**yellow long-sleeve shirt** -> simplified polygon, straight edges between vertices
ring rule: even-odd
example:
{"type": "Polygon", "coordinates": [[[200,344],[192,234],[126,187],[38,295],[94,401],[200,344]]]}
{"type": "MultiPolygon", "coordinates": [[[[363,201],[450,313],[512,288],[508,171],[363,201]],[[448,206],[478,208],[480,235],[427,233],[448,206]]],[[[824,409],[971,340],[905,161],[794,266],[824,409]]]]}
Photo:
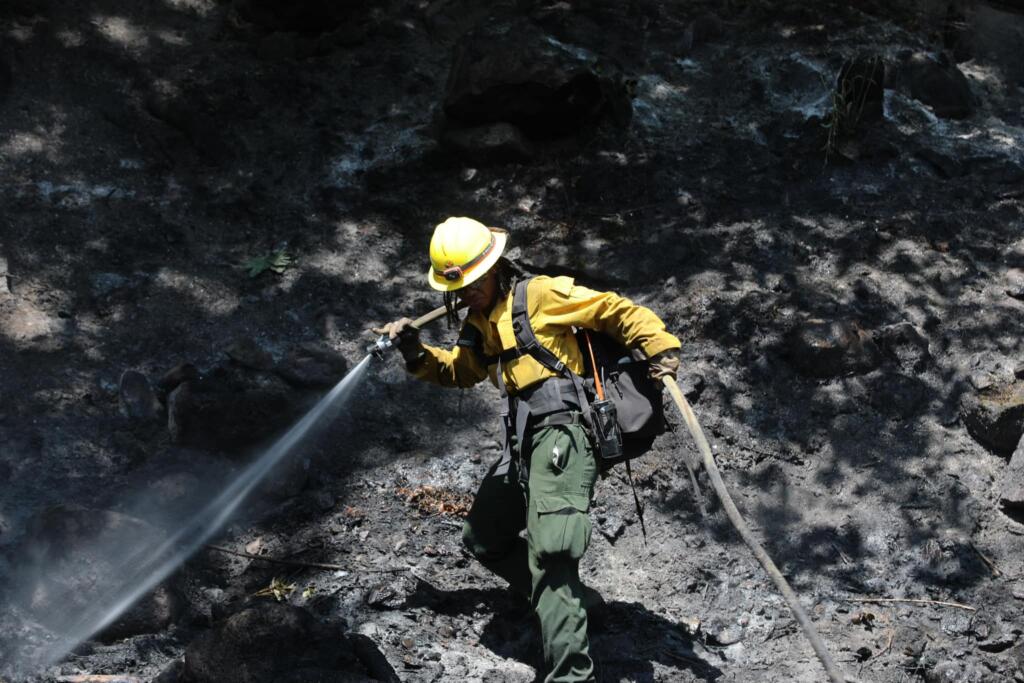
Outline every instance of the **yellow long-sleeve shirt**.
{"type": "MultiPolygon", "coordinates": [[[[575,373],[583,373],[583,358],[571,327],[596,330],[607,334],[629,348],[640,348],[649,358],[665,350],[680,348],[679,339],[667,332],[661,319],[649,309],[611,292],[600,292],[575,284],[572,278],[537,276],[528,282],[527,297],[529,319],[538,341],[575,373]]],[[[450,350],[425,345],[426,355],[409,370],[414,376],[444,386],[469,387],[488,377],[497,386],[497,363],[485,368],[483,357],[468,342],[477,338],[484,356],[495,356],[516,346],[515,335],[512,326],[512,291],[506,297],[498,301],[488,316],[472,311],[465,321],[459,345],[450,350]]],[[[510,395],[555,375],[530,356],[524,355],[502,364],[503,378],[510,395]]]]}

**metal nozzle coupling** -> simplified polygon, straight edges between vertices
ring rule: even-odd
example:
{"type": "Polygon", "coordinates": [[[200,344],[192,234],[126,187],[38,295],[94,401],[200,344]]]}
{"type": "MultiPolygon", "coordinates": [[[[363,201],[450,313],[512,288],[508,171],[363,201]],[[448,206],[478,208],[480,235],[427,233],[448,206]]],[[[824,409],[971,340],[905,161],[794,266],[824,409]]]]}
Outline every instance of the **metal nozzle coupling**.
{"type": "Polygon", "coordinates": [[[387,334],[384,334],[371,345],[367,348],[367,352],[373,355],[379,359],[384,361],[385,352],[389,351],[394,348],[394,344],[387,334]]]}

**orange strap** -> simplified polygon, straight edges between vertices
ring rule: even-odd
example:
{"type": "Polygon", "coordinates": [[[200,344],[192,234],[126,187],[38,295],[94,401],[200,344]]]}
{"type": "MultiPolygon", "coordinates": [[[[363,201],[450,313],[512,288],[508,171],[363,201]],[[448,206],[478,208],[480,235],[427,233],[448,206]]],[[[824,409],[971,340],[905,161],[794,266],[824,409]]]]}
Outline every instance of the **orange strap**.
{"type": "Polygon", "coordinates": [[[586,341],[591,361],[591,365],[594,375],[596,393],[599,400],[604,400],[605,397],[599,375],[600,375],[596,362],[591,342],[588,331],[584,330],[584,337],[586,341]]]}

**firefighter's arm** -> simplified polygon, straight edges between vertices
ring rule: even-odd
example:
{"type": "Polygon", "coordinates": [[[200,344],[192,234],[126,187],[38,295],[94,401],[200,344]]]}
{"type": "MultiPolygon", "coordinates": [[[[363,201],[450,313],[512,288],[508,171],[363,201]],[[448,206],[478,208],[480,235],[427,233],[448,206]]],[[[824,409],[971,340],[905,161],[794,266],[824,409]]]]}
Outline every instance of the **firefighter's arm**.
{"type": "MultiPolygon", "coordinates": [[[[669,351],[677,352],[681,345],[678,339],[667,331],[664,323],[653,311],[613,292],[600,292],[574,283],[571,278],[559,277],[550,279],[547,286],[538,291],[540,301],[536,313],[539,323],[579,327],[597,330],[607,334],[629,348],[640,348],[649,359],[669,351]]],[[[535,296],[531,288],[530,297],[535,296]]]]}
{"type": "Polygon", "coordinates": [[[477,338],[472,334],[477,331],[471,324],[466,323],[456,346],[450,350],[421,344],[421,352],[418,357],[407,362],[407,370],[417,378],[447,387],[469,387],[487,378],[488,374],[480,358],[479,351],[471,342],[477,338]]]}

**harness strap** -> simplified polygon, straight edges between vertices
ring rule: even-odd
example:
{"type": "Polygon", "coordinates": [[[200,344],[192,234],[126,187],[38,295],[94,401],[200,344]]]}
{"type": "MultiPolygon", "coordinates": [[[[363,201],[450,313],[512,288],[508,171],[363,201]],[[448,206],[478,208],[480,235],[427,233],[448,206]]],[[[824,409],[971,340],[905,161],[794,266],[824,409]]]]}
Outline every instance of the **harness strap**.
{"type": "Polygon", "coordinates": [[[492,355],[485,355],[481,353],[480,358],[483,363],[487,368],[499,362],[503,363],[507,363],[524,355],[523,351],[517,347],[506,350],[498,354],[492,355]]]}
{"type": "Polygon", "coordinates": [[[527,289],[530,279],[515,282],[512,309],[512,325],[516,341],[516,346],[524,351],[549,370],[571,381],[575,391],[579,407],[588,421],[589,419],[589,405],[581,377],[567,367],[555,354],[540,343],[535,334],[529,318],[527,294],[527,289]]]}
{"type": "Polygon", "coordinates": [[[585,425],[584,416],[579,412],[569,410],[562,412],[549,415],[535,422],[535,427],[541,428],[555,426],[581,425],[585,425]]]}

